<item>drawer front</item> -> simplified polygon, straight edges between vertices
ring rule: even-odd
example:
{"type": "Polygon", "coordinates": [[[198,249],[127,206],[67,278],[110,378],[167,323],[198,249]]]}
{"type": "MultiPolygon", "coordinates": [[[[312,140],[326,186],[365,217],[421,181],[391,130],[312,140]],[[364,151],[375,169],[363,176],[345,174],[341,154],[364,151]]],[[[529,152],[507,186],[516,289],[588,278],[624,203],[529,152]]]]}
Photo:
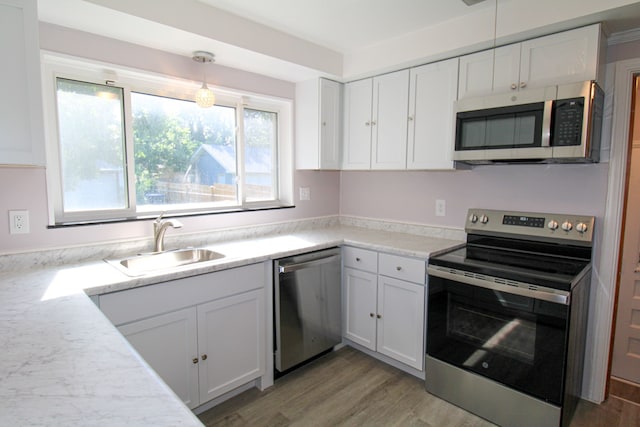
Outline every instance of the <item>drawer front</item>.
{"type": "Polygon", "coordinates": [[[170,281],[102,295],[99,296],[100,309],[113,324],[117,326],[144,318],[150,317],[206,302],[264,287],[265,275],[264,264],[260,263],[170,281]]]}
{"type": "Polygon", "coordinates": [[[343,262],[344,266],[370,272],[377,273],[378,269],[378,254],[374,251],[346,246],[343,249],[343,262]]]}
{"type": "Polygon", "coordinates": [[[425,260],[410,258],[388,254],[381,253],[379,256],[379,274],[386,276],[424,285],[425,283],[426,269],[426,264],[425,260]]]}

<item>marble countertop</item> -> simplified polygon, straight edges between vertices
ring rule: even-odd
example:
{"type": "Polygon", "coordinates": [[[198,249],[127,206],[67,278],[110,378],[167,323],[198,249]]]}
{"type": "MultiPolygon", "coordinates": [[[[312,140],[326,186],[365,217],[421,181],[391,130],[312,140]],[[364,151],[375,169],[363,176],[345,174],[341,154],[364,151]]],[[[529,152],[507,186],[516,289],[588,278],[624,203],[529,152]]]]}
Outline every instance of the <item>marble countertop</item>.
{"type": "Polygon", "coordinates": [[[203,266],[181,268],[139,277],[130,277],[100,259],[83,263],[0,273],[0,339],[3,351],[0,357],[0,425],[45,425],[49,426],[88,425],[182,426],[202,424],[137,354],[117,330],[91,301],[88,295],[96,295],[249,264],[344,244],[407,256],[423,258],[464,243],[456,240],[346,226],[333,226],[213,244],[210,248],[224,254],[224,258],[203,266]]]}

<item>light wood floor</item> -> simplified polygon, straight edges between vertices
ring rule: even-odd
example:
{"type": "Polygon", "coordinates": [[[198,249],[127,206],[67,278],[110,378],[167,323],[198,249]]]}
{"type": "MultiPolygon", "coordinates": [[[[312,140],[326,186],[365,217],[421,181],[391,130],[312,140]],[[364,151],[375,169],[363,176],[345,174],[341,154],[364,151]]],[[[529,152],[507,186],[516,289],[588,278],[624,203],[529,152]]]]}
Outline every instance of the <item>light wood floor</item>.
{"type": "MultiPolygon", "coordinates": [[[[387,365],[349,347],[345,347],[318,360],[278,380],[274,386],[262,392],[252,389],[239,395],[200,415],[201,421],[208,426],[413,426],[438,427],[486,427],[492,424],[438,398],[425,391],[423,381],[387,365]]],[[[640,406],[613,398],[601,405],[581,401],[570,427],[640,427],[640,406]]]]}

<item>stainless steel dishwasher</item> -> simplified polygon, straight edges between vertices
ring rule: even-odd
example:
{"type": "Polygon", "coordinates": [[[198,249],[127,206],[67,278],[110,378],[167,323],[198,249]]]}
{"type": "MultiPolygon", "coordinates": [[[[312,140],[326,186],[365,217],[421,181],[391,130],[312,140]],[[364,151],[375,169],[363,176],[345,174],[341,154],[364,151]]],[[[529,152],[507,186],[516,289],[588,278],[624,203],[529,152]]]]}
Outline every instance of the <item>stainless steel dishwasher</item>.
{"type": "Polygon", "coordinates": [[[339,247],[300,255],[274,261],[274,292],[275,362],[276,376],[332,348],[341,342],[341,254],[339,247]]]}

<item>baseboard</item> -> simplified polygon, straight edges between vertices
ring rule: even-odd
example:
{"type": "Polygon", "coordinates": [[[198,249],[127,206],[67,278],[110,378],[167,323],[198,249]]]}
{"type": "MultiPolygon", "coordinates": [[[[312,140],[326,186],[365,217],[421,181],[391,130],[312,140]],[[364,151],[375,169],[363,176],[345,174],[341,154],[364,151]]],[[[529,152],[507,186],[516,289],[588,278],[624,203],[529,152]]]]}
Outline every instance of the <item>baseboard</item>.
{"type": "Polygon", "coordinates": [[[616,377],[611,377],[610,380],[609,392],[610,396],[613,396],[636,404],[640,405],[640,384],[633,383],[616,377]]]}

